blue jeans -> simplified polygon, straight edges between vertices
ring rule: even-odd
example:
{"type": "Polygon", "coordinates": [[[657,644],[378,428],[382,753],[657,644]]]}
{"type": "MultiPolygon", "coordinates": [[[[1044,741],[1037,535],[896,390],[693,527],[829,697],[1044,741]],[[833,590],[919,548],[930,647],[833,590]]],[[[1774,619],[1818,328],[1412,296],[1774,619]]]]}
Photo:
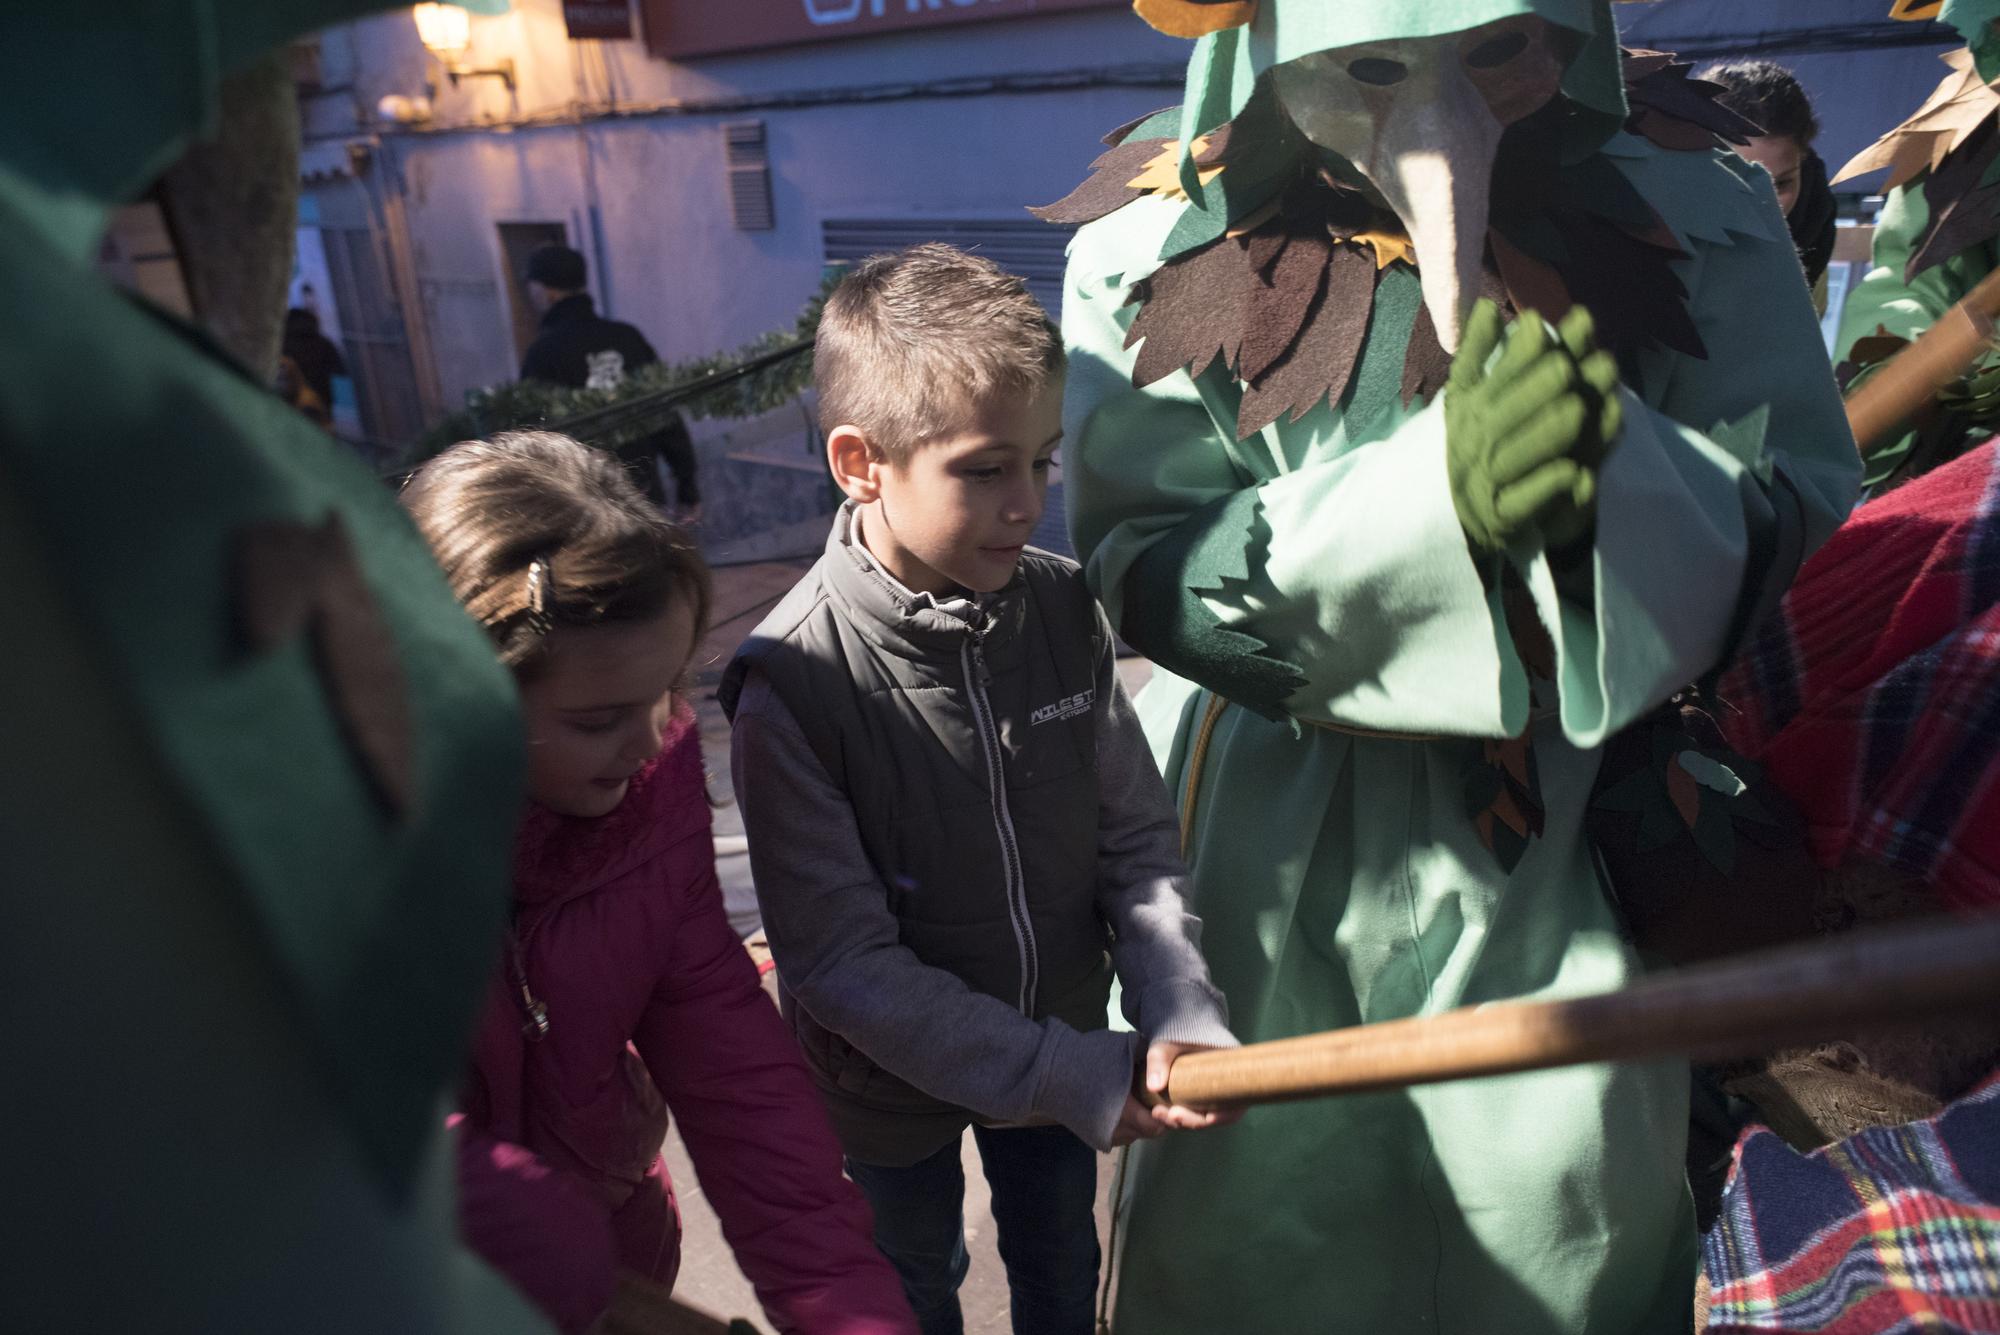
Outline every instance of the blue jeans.
{"type": "MultiPolygon", "coordinates": [[[[1061,1126],[993,1129],[973,1127],[991,1196],[998,1248],[1007,1273],[1014,1335],[1092,1335],[1100,1253],[1094,1212],[1097,1165],[1094,1151],[1061,1126]]],[[[924,1335],[961,1335],[964,1326],[957,1294],[969,1267],[963,1228],[964,1181],[959,1140],[908,1167],[883,1167],[847,1160],[848,1174],[872,1203],[876,1245],[896,1268],[924,1335]]]]}

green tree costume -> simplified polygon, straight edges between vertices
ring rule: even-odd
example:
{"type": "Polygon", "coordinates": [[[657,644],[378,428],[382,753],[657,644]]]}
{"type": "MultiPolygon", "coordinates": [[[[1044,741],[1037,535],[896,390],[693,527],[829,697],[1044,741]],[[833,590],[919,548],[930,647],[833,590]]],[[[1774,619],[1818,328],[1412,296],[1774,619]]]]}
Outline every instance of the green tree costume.
{"type": "MultiPolygon", "coordinates": [[[[1065,310],[1070,523],[1091,579],[1125,637],[1163,669],[1140,701],[1164,772],[1182,799],[1205,951],[1245,1042],[1517,998],[1616,989],[1637,974],[1581,827],[1605,739],[1714,666],[1851,504],[1858,468],[1808,294],[1766,175],[1713,146],[1741,129],[1663,56],[1619,61],[1606,0],[1387,0],[1352,6],[1263,0],[1248,26],[1212,32],[1196,47],[1185,105],[1114,134],[1094,176],[1043,216],[1087,223],[1072,247],[1065,310]],[[1587,307],[1624,383],[1595,398],[1586,337],[1570,379],[1578,477],[1590,479],[1503,532],[1504,552],[1475,554],[1445,400],[1476,384],[1489,339],[1461,314],[1480,292],[1514,312],[1587,307]],[[1423,185],[1424,151],[1458,133],[1409,104],[1411,156],[1362,169],[1301,140],[1264,72],[1339,47],[1307,71],[1382,85],[1421,77],[1452,98],[1458,58],[1472,81],[1521,54],[1505,25],[1527,13],[1558,26],[1562,95],[1497,133],[1489,193],[1423,185]],[[1427,254],[1460,267],[1452,282],[1422,272],[1427,254]],[[1446,340],[1480,361],[1454,370],[1446,340]],[[1552,557],[1543,534],[1575,540],[1552,557]]],[[[1590,1067],[1252,1110],[1237,1127],[1140,1145],[1130,1162],[1116,1318],[1119,1332],[1677,1332],[1686,1329],[1695,1244],[1683,1173],[1688,1071],[1667,1064],[1590,1067]]]]}
{"type": "Polygon", "coordinates": [[[356,461],[186,329],[114,292],[91,266],[108,208],[142,190],[204,124],[217,80],[283,40],[371,7],[357,0],[298,3],[140,0],[125,4],[16,6],[0,54],[10,111],[0,123],[0,299],[12,331],[0,344],[0,562],[7,594],[0,686],[0,817],[8,920],[0,941],[11,1018],[0,1041],[10,1147],[0,1185],[11,1219],[0,1327],[24,1331],[526,1332],[545,1329],[523,1302],[458,1246],[444,1112],[505,909],[507,845],[520,800],[521,745],[509,681],[386,490],[356,461]]]}
{"type": "MultiPolygon", "coordinates": [[[[1870,270],[1847,298],[1836,346],[1843,385],[1850,392],[1880,365],[1939,320],[2000,264],[2000,88],[2000,34],[1993,26],[2000,13],[2000,0],[1945,0],[1940,17],[1957,28],[1969,47],[1946,58],[1953,68],[1920,111],[1842,169],[1836,181],[1890,166],[1890,186],[1873,238],[1870,270]]],[[[1870,453],[1864,483],[1870,489],[1908,479],[1948,461],[2000,429],[2000,360],[1989,356],[1943,393],[1910,431],[1870,453]]],[[[1930,17],[1921,8],[1903,17],[1930,17]]]]}

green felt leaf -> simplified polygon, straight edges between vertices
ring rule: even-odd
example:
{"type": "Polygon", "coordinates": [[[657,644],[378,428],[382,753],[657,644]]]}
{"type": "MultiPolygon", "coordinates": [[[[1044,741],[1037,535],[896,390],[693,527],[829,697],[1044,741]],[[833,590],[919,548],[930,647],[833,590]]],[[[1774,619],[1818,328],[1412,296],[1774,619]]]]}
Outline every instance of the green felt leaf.
{"type": "Polygon", "coordinates": [[[1527,851],[1528,841],[1517,834],[1502,822],[1497,820],[1492,823],[1493,843],[1492,851],[1496,860],[1504,872],[1511,874],[1527,851]]]}
{"type": "Polygon", "coordinates": [[[1615,782],[1600,790],[1593,803],[1595,809],[1611,812],[1638,813],[1645,810],[1659,799],[1664,790],[1656,773],[1643,766],[1633,770],[1615,782]]]}
{"type": "Polygon", "coordinates": [[[1680,765],[1702,786],[1728,799],[1737,797],[1747,792],[1747,785],[1735,772],[1719,761],[1696,750],[1688,749],[1680,752],[1676,757],[1680,765]]]}
{"type": "Polygon", "coordinates": [[[1732,423],[1720,420],[1708,432],[1709,439],[1728,452],[1767,485],[1771,482],[1772,462],[1765,448],[1770,416],[1770,407],[1766,402],[1732,423]]]}
{"type": "Polygon", "coordinates": [[[1489,763],[1475,750],[1468,758],[1462,782],[1465,805],[1468,815],[1475,816],[1488,810],[1503,791],[1503,776],[1500,770],[1489,763]]]}
{"type": "Polygon", "coordinates": [[[1702,802],[1698,819],[1690,832],[1697,847],[1712,867],[1727,876],[1734,868],[1736,839],[1729,808],[1732,804],[1725,801],[1706,799],[1702,802]]]}
{"type": "Polygon", "coordinates": [[[1739,821],[1768,826],[1777,826],[1782,823],[1780,817],[1758,795],[1755,787],[1746,787],[1745,791],[1736,797],[1731,805],[1731,816],[1739,821]]]}
{"type": "Polygon", "coordinates": [[[1167,668],[1266,718],[1287,719],[1283,703],[1307,682],[1303,671],[1252,634],[1222,624],[1203,594],[1232,597],[1250,585],[1267,560],[1271,533],[1256,491],[1246,490],[1229,495],[1187,517],[1176,529],[1155,543],[1132,569],[1131,580],[1144,594],[1128,598],[1122,633],[1128,642],[1167,668]]]}
{"type": "Polygon", "coordinates": [[[1646,807],[1641,816],[1637,844],[1639,852],[1654,852],[1665,848],[1673,843],[1685,827],[1671,802],[1664,801],[1646,807]]]}

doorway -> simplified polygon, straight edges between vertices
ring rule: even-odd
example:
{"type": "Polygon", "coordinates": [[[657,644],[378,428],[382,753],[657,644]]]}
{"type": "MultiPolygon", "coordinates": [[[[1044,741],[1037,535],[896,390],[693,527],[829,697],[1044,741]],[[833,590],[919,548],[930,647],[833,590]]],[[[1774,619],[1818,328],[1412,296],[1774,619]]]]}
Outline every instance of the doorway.
{"type": "Polygon", "coordinates": [[[569,245],[565,224],[559,222],[498,222],[497,227],[502,262],[506,272],[506,289],[514,339],[515,362],[517,366],[538,329],[540,315],[529,296],[524,275],[528,256],[536,249],[547,244],[569,245]]]}

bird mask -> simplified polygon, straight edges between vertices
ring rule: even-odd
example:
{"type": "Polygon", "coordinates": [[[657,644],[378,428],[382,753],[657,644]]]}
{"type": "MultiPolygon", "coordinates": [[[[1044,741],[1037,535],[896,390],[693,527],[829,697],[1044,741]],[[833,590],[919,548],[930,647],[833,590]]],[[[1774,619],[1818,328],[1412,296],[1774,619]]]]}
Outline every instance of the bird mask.
{"type": "Polygon", "coordinates": [[[1400,219],[1412,240],[1427,306],[1444,349],[1454,352],[1466,317],[1480,290],[1492,171],[1504,131],[1562,96],[1570,100],[1566,148],[1586,151],[1618,129],[1626,112],[1611,0],[1299,0],[1137,0],[1135,9],[1163,32],[1200,38],[1189,72],[1182,127],[1184,175],[1193,171],[1185,146],[1240,113],[1258,80],[1268,78],[1281,106],[1304,137],[1351,168],[1400,219]]]}

